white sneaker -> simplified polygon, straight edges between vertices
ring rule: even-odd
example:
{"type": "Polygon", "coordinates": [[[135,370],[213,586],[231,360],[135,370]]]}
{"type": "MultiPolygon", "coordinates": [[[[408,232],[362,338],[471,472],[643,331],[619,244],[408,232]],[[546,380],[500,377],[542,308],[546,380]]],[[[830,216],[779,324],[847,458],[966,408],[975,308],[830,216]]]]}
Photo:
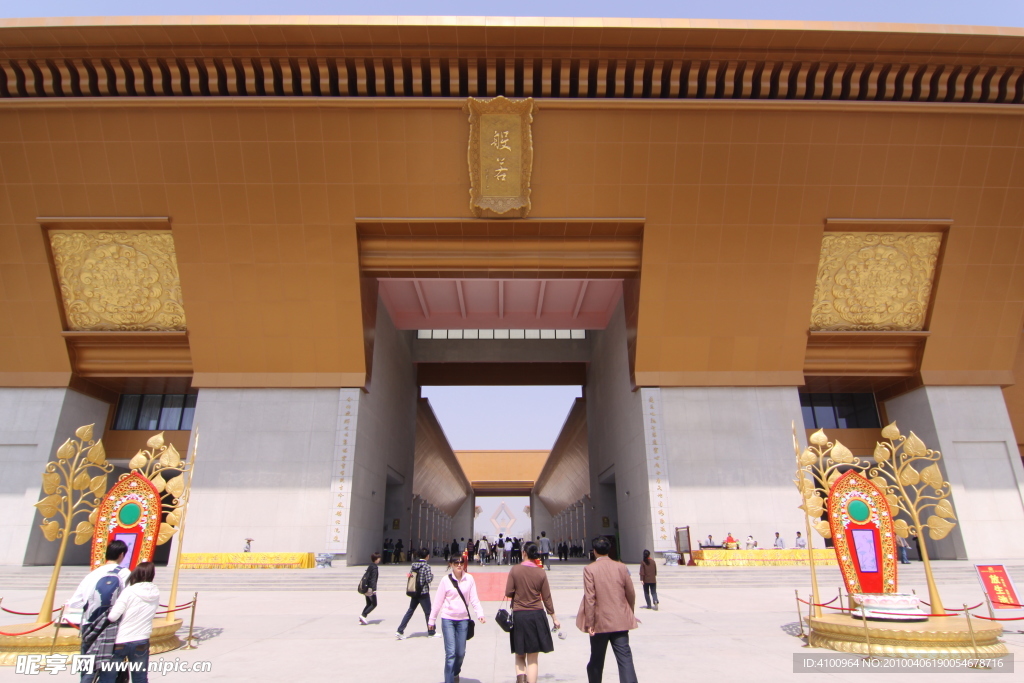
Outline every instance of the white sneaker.
{"type": "Polygon", "coordinates": [[[365,625],[369,623],[367,619],[364,616],[360,616],[359,619],[360,624],[365,625]]]}
{"type": "Polygon", "coordinates": [[[402,633],[396,632],[396,638],[399,640],[403,640],[408,639],[406,635],[402,633]]]}

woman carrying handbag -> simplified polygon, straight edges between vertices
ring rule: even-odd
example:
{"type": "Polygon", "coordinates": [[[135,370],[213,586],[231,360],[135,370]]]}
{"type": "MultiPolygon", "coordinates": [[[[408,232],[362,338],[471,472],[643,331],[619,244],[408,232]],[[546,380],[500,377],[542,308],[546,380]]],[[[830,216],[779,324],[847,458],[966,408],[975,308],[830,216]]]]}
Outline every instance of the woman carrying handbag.
{"type": "Polygon", "coordinates": [[[509,573],[505,593],[506,597],[512,598],[513,627],[510,633],[511,652],[515,654],[516,683],[536,683],[538,675],[538,656],[540,652],[553,652],[553,643],[545,612],[551,616],[556,630],[560,629],[560,623],[555,615],[546,571],[536,561],[541,557],[537,545],[530,541],[522,547],[527,559],[520,564],[512,567],[509,573]]]}
{"type": "Polygon", "coordinates": [[[444,679],[445,683],[459,683],[459,678],[466,651],[467,640],[473,637],[474,624],[469,612],[470,603],[481,624],[486,623],[478,596],[474,578],[464,571],[465,563],[463,558],[457,555],[450,558],[451,573],[439,582],[432,609],[428,621],[428,629],[433,630],[439,614],[441,618],[441,626],[445,647],[445,656],[444,679]]]}

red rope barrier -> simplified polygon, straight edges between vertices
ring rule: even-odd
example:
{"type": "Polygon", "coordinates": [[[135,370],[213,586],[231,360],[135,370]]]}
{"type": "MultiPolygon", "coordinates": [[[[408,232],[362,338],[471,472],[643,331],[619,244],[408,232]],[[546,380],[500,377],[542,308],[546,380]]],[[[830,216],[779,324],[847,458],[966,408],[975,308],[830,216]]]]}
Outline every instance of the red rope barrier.
{"type": "MultiPolygon", "coordinates": [[[[176,608],[179,608],[191,606],[192,602],[188,602],[176,606],[176,608]]],[[[165,608],[169,607],[169,605],[163,604],[158,605],[165,608]]]]}
{"type": "MultiPolygon", "coordinates": [[[[40,613],[29,613],[16,611],[7,609],[0,606],[0,610],[12,614],[23,616],[38,616],[40,613]]],[[[51,614],[57,612],[62,608],[58,607],[58,608],[52,610],[51,614]]]]}
{"type": "MultiPolygon", "coordinates": [[[[966,608],[967,611],[973,610],[978,608],[984,605],[984,601],[974,606],[966,608]]],[[[962,608],[958,609],[956,608],[946,608],[952,612],[961,612],[966,611],[962,608]]]]}
{"type": "Polygon", "coordinates": [[[981,615],[972,615],[973,618],[981,619],[991,621],[1013,621],[1024,620],[1024,617],[1017,617],[995,618],[985,617],[981,615]]]}
{"type": "Polygon", "coordinates": [[[175,609],[170,609],[156,612],[156,614],[166,614],[187,609],[188,609],[192,606],[192,602],[184,604],[186,605],[179,607],[175,609]]]}
{"type": "Polygon", "coordinates": [[[1018,608],[1024,608],[1024,605],[1019,604],[1017,603],[997,601],[993,601],[993,605],[1004,605],[1013,607],[1018,608]]]}
{"type": "Polygon", "coordinates": [[[830,605],[834,602],[839,599],[839,595],[826,603],[809,603],[808,601],[798,598],[796,599],[800,602],[804,604],[812,604],[819,607],[826,607],[830,605]]]}
{"type": "Polygon", "coordinates": [[[52,621],[48,623],[26,632],[20,633],[8,633],[0,631],[0,635],[4,636],[13,637],[22,636],[36,632],[41,630],[55,623],[52,621]]]}

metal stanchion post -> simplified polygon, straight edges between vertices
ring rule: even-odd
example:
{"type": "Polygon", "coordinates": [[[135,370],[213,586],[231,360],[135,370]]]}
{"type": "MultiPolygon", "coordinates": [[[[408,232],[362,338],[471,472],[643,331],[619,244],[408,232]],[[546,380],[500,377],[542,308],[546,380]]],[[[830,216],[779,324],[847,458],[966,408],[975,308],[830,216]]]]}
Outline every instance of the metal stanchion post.
{"type": "Polygon", "coordinates": [[[59,633],[59,627],[63,620],[63,615],[65,608],[63,604],[57,619],[54,623],[54,634],[53,638],[51,642],[50,655],[54,654],[55,646],[56,641],[59,633]]]}
{"type": "Polygon", "coordinates": [[[971,614],[966,603],[963,603],[964,615],[967,621],[968,628],[976,661],[971,666],[971,668],[982,668],[980,661],[980,654],[977,648],[976,640],[971,619],[971,614]]]}
{"type": "Polygon", "coordinates": [[[186,640],[186,645],[181,649],[189,650],[197,648],[197,645],[193,645],[192,642],[194,639],[193,631],[194,627],[194,620],[198,593],[195,591],[192,603],[189,630],[186,640]]]}
{"type": "Polygon", "coordinates": [[[988,608],[989,615],[991,619],[995,619],[994,611],[991,599],[987,593],[986,593],[985,597],[988,608]]]}
{"type": "Polygon", "coordinates": [[[865,610],[862,606],[861,611],[861,616],[864,626],[864,630],[865,638],[867,649],[867,658],[872,659],[870,636],[867,616],[865,610]]]}
{"type": "Polygon", "coordinates": [[[801,612],[800,606],[799,593],[798,589],[795,589],[796,604],[798,619],[798,623],[800,630],[799,637],[805,637],[806,635],[803,628],[803,618],[801,612]]]}

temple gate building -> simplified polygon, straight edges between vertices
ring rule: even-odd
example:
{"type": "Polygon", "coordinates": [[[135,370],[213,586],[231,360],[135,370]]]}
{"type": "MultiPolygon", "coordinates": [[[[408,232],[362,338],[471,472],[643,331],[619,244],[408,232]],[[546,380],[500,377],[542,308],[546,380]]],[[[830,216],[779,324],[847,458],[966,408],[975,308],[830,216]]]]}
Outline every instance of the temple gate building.
{"type": "Polygon", "coordinates": [[[157,430],[185,452],[201,434],[186,549],[197,552],[238,551],[249,535],[265,550],[331,552],[356,565],[396,535],[408,544],[471,534],[475,496],[505,490],[531,495],[532,528],[567,535],[615,534],[623,557],[636,562],[642,549],[674,550],[676,526],[711,535],[791,536],[803,526],[793,479],[792,423],[802,439],[816,427],[869,457],[881,426],[892,420],[943,453],[959,526],[931,549],[938,558],[1024,558],[1024,397],[1019,388],[1024,300],[1024,31],[1015,29],[673,20],[185,17],[0,22],[0,563],[42,564],[53,560],[34,508],[44,464],[79,424],[95,423],[110,456],[122,465],[157,430]],[[577,385],[583,388],[536,479],[466,475],[419,387],[480,384],[577,385]]]}

